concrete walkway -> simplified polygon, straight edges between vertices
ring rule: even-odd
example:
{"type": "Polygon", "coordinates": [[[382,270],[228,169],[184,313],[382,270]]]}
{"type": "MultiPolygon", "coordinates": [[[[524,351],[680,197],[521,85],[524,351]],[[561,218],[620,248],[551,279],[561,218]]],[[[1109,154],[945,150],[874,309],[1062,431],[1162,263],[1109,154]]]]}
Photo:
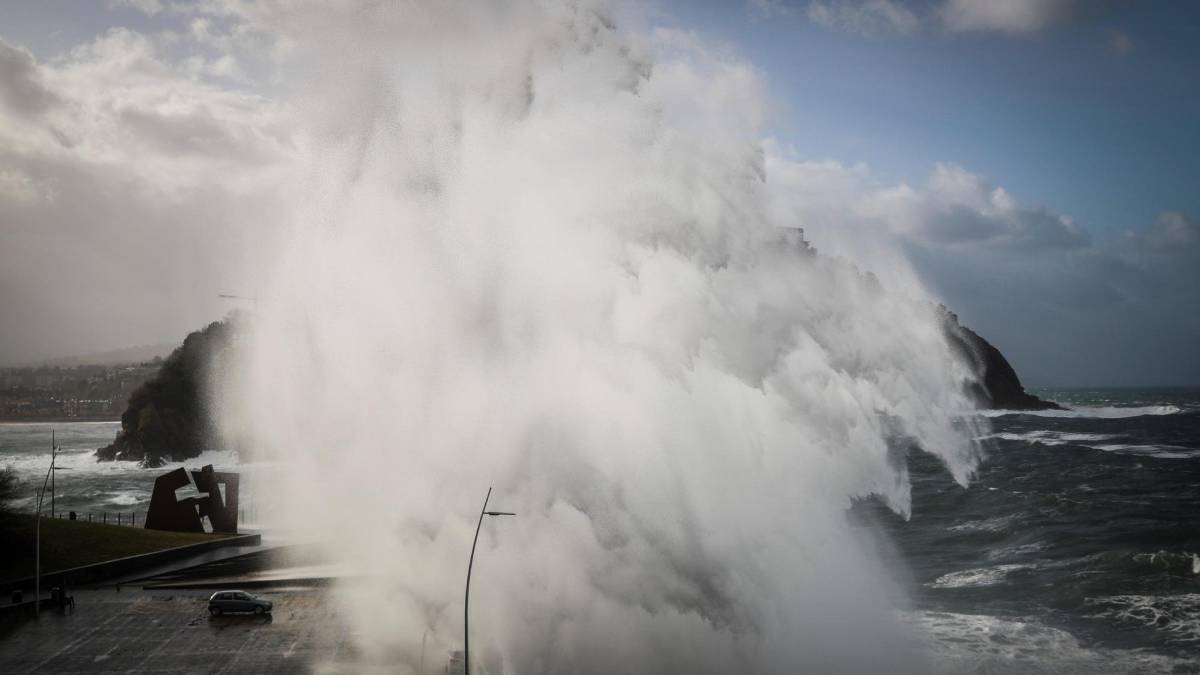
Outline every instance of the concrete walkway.
{"type": "MultiPolygon", "coordinates": [[[[24,622],[0,637],[0,672],[7,674],[28,673],[139,672],[225,673],[359,672],[364,668],[353,641],[327,591],[281,592],[262,593],[275,603],[272,615],[211,617],[207,611],[207,592],[149,591],[133,588],[76,591],[77,609],[73,612],[44,612],[39,620],[24,622]]],[[[399,664],[390,664],[385,670],[395,673],[399,664]]]]}

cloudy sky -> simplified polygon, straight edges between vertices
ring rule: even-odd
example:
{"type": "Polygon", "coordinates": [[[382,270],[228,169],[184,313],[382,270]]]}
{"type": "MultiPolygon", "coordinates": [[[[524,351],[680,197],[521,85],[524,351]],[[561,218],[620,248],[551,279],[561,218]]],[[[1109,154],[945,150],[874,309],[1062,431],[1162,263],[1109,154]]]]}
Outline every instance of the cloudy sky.
{"type": "MultiPolygon", "coordinates": [[[[1200,191],[1196,185],[1200,167],[1200,9],[1191,4],[1052,0],[750,0],[743,2],[668,1],[625,5],[622,15],[636,30],[692,35],[757,71],[775,102],[764,149],[780,212],[806,228],[818,249],[870,264],[860,249],[865,235],[903,253],[927,289],[1006,353],[1028,383],[1042,385],[1200,384],[1200,191]]],[[[219,293],[254,296],[278,209],[299,188],[291,164],[306,144],[289,105],[287,42],[256,32],[255,18],[276,3],[227,0],[188,4],[160,0],[0,0],[0,364],[177,340],[231,308],[219,293]]]]}

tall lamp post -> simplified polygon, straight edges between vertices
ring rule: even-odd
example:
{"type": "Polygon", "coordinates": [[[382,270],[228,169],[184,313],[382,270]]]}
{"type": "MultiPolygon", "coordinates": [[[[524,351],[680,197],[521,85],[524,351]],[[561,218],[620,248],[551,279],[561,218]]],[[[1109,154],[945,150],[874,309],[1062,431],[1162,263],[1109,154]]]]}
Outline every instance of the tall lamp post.
{"type": "Polygon", "coordinates": [[[40,615],[40,524],[43,502],[48,483],[55,469],[55,462],[58,451],[55,441],[54,430],[52,430],[52,455],[50,467],[48,470],[41,489],[38,493],[35,531],[36,548],[35,553],[35,594],[34,598],[35,608],[35,617],[40,615]]]}
{"type": "Polygon", "coordinates": [[[482,522],[483,516],[515,516],[515,513],[498,511],[487,511],[487,505],[493,487],[489,487],[480,515],[473,543],[469,562],[464,603],[464,675],[470,675],[469,646],[469,599],[471,572],[473,565],[473,559],[482,522]]]}
{"type": "Polygon", "coordinates": [[[51,511],[51,517],[53,520],[56,516],[55,500],[56,498],[56,479],[57,471],[64,470],[70,470],[72,467],[58,467],[52,463],[50,481],[51,511]]]}

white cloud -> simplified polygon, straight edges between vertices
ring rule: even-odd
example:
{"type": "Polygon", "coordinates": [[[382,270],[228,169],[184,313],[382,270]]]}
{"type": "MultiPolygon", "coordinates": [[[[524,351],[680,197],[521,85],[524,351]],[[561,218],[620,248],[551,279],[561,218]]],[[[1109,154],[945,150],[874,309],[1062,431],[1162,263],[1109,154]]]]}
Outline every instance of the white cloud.
{"type": "Polygon", "coordinates": [[[28,160],[39,159],[80,165],[103,166],[125,174],[143,188],[172,191],[200,184],[230,184],[244,180],[244,170],[235,179],[227,169],[269,165],[287,155],[289,142],[279,126],[281,109],[256,94],[223,86],[207,79],[210,74],[234,67],[224,57],[209,61],[197,56],[175,63],[162,56],[152,38],[126,29],[114,29],[51,63],[36,66],[38,80],[44,84],[45,98],[58,103],[22,123],[0,124],[0,139],[28,160]]]}
{"type": "Polygon", "coordinates": [[[751,13],[754,17],[767,19],[771,18],[795,16],[797,12],[794,7],[788,4],[783,0],[748,0],[751,13]]]}
{"type": "Polygon", "coordinates": [[[954,164],[941,163],[936,166],[923,190],[914,190],[905,186],[880,191],[867,197],[859,207],[860,213],[887,223],[893,230],[922,243],[932,245],[986,245],[1037,249],[1084,246],[1090,241],[1087,233],[1069,218],[1041,208],[1021,207],[1005,189],[954,164]]]}
{"type": "Polygon", "coordinates": [[[33,55],[26,49],[9,44],[0,37],[0,108],[19,118],[28,118],[38,115],[57,103],[55,95],[46,88],[33,55]]]}
{"type": "Polygon", "coordinates": [[[907,35],[916,32],[920,26],[920,21],[916,14],[898,2],[891,0],[867,0],[863,1],[841,0],[815,0],[808,5],[807,16],[813,22],[828,28],[870,37],[891,34],[907,35]]]}
{"type": "Polygon", "coordinates": [[[54,191],[48,183],[36,180],[18,169],[8,169],[0,168],[0,200],[8,199],[23,204],[29,204],[41,201],[52,201],[54,197],[54,191]]]}
{"type": "Polygon", "coordinates": [[[232,66],[223,56],[190,49],[187,58],[172,60],[159,45],[161,38],[117,28],[48,61],[38,62],[28,51],[0,40],[0,304],[5,310],[4,335],[0,342],[0,362],[12,362],[155,341],[172,341],[223,312],[215,293],[254,278],[250,247],[264,228],[262,216],[299,141],[285,128],[286,108],[218,76],[232,66]]]}
{"type": "Polygon", "coordinates": [[[165,6],[161,0],[109,0],[108,5],[111,8],[130,8],[144,13],[148,15],[155,15],[164,10],[165,6]]]}
{"type": "Polygon", "coordinates": [[[768,168],[769,179],[776,184],[778,198],[793,209],[794,217],[812,226],[819,242],[827,234],[834,239],[841,235],[827,231],[823,223],[837,223],[839,228],[849,221],[883,231],[910,244],[943,248],[998,248],[1036,251],[1085,247],[1090,243],[1090,235],[1070,218],[1041,207],[1022,206],[1006,189],[953,163],[937,163],[924,186],[877,185],[866,166],[846,167],[835,162],[795,162],[779,156],[776,148],[768,168]]]}
{"type": "Polygon", "coordinates": [[[948,30],[959,32],[974,31],[991,31],[1013,34],[1026,34],[1038,31],[1070,14],[1077,4],[1076,0],[946,0],[940,11],[941,19],[948,30]]]}
{"type": "Polygon", "coordinates": [[[884,183],[866,167],[795,159],[795,155],[768,143],[767,172],[778,219],[803,226],[820,251],[846,258],[878,273],[888,287],[910,293],[928,288],[961,315],[965,321],[1002,348],[1022,375],[1032,374],[1041,382],[1113,383],[1190,382],[1200,376],[1200,363],[1190,354],[1200,333],[1200,224],[1192,215],[1171,211],[1160,214],[1155,222],[1131,229],[1125,236],[1095,237],[1070,217],[1043,207],[1022,204],[1018,196],[984,177],[951,163],[937,165],[922,185],[884,183]]]}
{"type": "MultiPolygon", "coordinates": [[[[811,0],[806,13],[809,20],[830,29],[866,36],[877,36],[890,34],[909,35],[917,33],[925,26],[938,27],[951,33],[990,32],[1016,36],[1032,34],[1071,17],[1079,6],[1078,0],[941,0],[937,3],[920,5],[903,0],[811,0]]],[[[1114,32],[1112,47],[1124,54],[1133,44],[1123,33],[1114,32]]],[[[759,9],[759,13],[784,13],[773,9],[778,3],[774,0],[754,0],[753,6],[759,9]]]]}
{"type": "Polygon", "coordinates": [[[1200,221],[1194,220],[1179,212],[1162,212],[1158,217],[1154,225],[1149,232],[1144,235],[1147,242],[1152,246],[1159,249],[1175,250],[1200,244],[1200,221]]]}

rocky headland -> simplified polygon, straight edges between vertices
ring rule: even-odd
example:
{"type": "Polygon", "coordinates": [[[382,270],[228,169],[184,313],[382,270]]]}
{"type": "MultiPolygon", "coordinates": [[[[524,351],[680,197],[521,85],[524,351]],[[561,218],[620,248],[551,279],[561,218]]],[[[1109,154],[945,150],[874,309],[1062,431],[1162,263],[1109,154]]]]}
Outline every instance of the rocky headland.
{"type": "Polygon", "coordinates": [[[957,315],[941,305],[943,332],[953,351],[966,363],[976,379],[967,385],[968,393],[979,407],[987,409],[1028,410],[1065,409],[1053,401],[1046,401],[1026,392],[1015,370],[999,350],[972,330],[960,324],[957,315]]]}
{"type": "MultiPolygon", "coordinates": [[[[165,360],[157,374],[134,391],[121,418],[121,429],[112,443],[96,452],[97,459],[136,461],[145,466],[153,467],[194,458],[211,447],[214,437],[215,421],[207,405],[208,384],[216,365],[233,343],[234,319],[211,323],[202,330],[194,332],[165,360]]],[[[973,377],[966,385],[968,394],[978,407],[985,409],[1029,410],[1062,409],[1057,403],[1041,399],[1025,391],[1015,370],[998,349],[971,329],[961,325],[956,315],[942,306],[940,310],[944,336],[954,352],[968,367],[973,377]]],[[[876,292],[883,292],[877,280],[869,274],[863,277],[876,292]]]]}
{"type": "Polygon", "coordinates": [[[211,447],[215,427],[207,403],[208,383],[215,363],[232,345],[235,326],[232,319],[213,323],[201,330],[189,334],[181,345],[170,354],[155,375],[133,391],[121,416],[121,429],[112,443],[96,451],[98,460],[136,461],[147,467],[160,466],[170,461],[181,461],[195,457],[211,447]]]}

